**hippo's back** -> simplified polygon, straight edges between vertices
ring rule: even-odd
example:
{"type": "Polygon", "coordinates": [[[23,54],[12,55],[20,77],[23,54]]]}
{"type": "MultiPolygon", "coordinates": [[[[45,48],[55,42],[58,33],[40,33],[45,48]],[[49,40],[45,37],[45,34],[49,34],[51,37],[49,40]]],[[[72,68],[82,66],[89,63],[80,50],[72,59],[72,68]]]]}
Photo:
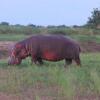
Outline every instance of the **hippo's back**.
{"type": "Polygon", "coordinates": [[[33,43],[33,49],[36,48],[38,48],[37,52],[38,52],[39,55],[40,53],[39,57],[40,55],[43,59],[50,60],[58,60],[66,58],[66,57],[73,58],[75,52],[77,52],[77,47],[78,49],[76,42],[71,39],[67,37],[61,36],[63,35],[57,35],[59,36],[55,35],[37,35],[32,37],[31,36],[31,40],[33,43]]]}
{"type": "Polygon", "coordinates": [[[36,35],[34,36],[33,36],[29,39],[31,40],[35,43],[36,42],[41,45],[43,44],[48,45],[53,45],[51,46],[55,45],[53,46],[58,45],[62,45],[66,44],[64,45],[71,44],[75,43],[76,42],[71,39],[67,37],[60,35],[36,35]]]}

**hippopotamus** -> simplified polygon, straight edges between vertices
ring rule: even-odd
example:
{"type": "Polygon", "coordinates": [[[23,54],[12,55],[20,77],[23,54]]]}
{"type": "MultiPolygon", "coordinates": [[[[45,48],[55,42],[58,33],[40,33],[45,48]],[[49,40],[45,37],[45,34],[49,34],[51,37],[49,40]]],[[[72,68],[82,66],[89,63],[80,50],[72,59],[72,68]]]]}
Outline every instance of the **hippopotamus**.
{"type": "Polygon", "coordinates": [[[80,47],[78,43],[72,39],[68,38],[70,37],[59,35],[34,35],[24,40],[17,42],[13,47],[10,54],[8,62],[9,65],[17,65],[21,64],[22,60],[29,56],[31,57],[32,62],[36,63],[34,64],[40,63],[38,64],[43,64],[43,60],[52,61],[56,61],[65,60],[65,66],[71,64],[73,60],[74,61],[75,61],[77,65],[81,65],[80,56],[80,51],[81,51],[80,47]]]}

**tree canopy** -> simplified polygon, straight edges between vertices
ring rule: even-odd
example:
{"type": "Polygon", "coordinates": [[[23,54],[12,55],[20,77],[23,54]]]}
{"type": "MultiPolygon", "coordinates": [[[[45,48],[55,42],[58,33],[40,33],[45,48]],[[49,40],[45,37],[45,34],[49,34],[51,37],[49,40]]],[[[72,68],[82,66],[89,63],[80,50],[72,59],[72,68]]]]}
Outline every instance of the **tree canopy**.
{"type": "Polygon", "coordinates": [[[87,24],[89,27],[96,28],[100,28],[100,10],[98,8],[94,8],[92,12],[90,13],[92,14],[91,17],[88,18],[87,24]]]}

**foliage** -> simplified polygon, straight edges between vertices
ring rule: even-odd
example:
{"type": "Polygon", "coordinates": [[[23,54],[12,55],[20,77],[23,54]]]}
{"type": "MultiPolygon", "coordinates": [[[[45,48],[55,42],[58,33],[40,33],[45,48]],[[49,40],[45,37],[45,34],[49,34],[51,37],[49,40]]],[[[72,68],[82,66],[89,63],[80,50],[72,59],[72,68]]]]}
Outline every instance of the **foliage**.
{"type": "MultiPolygon", "coordinates": [[[[44,62],[46,63],[42,66],[34,65],[36,64],[31,65],[30,59],[28,59],[24,60],[22,64],[18,66],[9,66],[5,63],[7,62],[3,60],[0,62],[0,91],[6,93],[10,93],[19,94],[17,93],[23,94],[25,90],[28,91],[31,89],[32,95],[35,95],[37,99],[41,99],[42,96],[57,97],[56,100],[64,100],[69,99],[67,100],[72,100],[73,97],[74,99],[74,100],[78,100],[74,98],[75,96],[81,96],[85,98],[86,100],[87,95],[93,97],[91,96],[96,95],[96,97],[99,97],[100,91],[100,79],[99,81],[100,75],[100,63],[99,65],[100,58],[100,54],[98,53],[89,53],[87,54],[82,54],[81,57],[82,63],[82,67],[80,68],[74,64],[73,64],[69,66],[65,69],[63,65],[64,62],[63,61],[59,62],[44,62]],[[60,98],[62,97],[64,98],[62,99],[60,98]],[[65,99],[64,99],[65,96],[66,99],[65,99]]],[[[25,97],[27,96],[26,94],[25,97]]]]}
{"type": "Polygon", "coordinates": [[[36,27],[36,25],[30,24],[27,26],[32,27],[36,27]]]}
{"type": "Polygon", "coordinates": [[[10,26],[4,25],[0,25],[0,34],[27,34],[25,35],[29,34],[27,35],[32,34],[40,33],[40,29],[39,28],[31,27],[33,26],[28,26],[14,25],[8,25],[10,26]]]}
{"type": "Polygon", "coordinates": [[[74,25],[73,27],[69,27],[65,25],[53,26],[46,26],[48,27],[33,25],[35,24],[30,24],[26,26],[18,24],[14,25],[8,25],[10,24],[6,22],[2,22],[0,25],[0,35],[3,34],[19,35],[21,34],[26,35],[41,34],[54,34],[59,35],[57,34],[66,35],[76,35],[80,34],[82,35],[86,34],[87,35],[91,35],[100,34],[100,30],[89,28],[85,26],[79,27],[81,26],[74,25]]]}
{"type": "Polygon", "coordinates": [[[7,22],[1,22],[0,25],[4,25],[9,26],[9,23],[7,22]]]}
{"type": "Polygon", "coordinates": [[[100,28],[100,10],[97,8],[93,9],[93,11],[91,17],[88,18],[88,20],[87,25],[93,28],[100,28]]]}
{"type": "MultiPolygon", "coordinates": [[[[75,41],[86,42],[90,42],[88,41],[92,42],[90,41],[100,43],[100,38],[99,31],[96,31],[96,34],[93,34],[92,31],[88,30],[84,29],[86,30],[82,29],[80,30],[80,29],[76,31],[76,30],[73,29],[74,32],[71,32],[73,31],[69,29],[65,29],[61,30],[62,29],[54,30],[56,29],[52,30],[54,29],[50,29],[46,31],[45,30],[47,29],[42,30],[41,28],[42,33],[40,34],[48,34],[48,33],[53,35],[54,34],[58,35],[59,34],[66,36],[69,36],[71,38],[77,40],[75,41]],[[89,31],[88,32],[88,33],[85,32],[89,31]],[[68,34],[67,32],[68,30],[68,34]],[[81,31],[81,33],[79,32],[81,31]]],[[[9,34],[0,34],[0,41],[19,41],[27,38],[31,36],[32,34],[29,35],[25,34],[18,34],[12,33],[11,35],[9,34]]]]}

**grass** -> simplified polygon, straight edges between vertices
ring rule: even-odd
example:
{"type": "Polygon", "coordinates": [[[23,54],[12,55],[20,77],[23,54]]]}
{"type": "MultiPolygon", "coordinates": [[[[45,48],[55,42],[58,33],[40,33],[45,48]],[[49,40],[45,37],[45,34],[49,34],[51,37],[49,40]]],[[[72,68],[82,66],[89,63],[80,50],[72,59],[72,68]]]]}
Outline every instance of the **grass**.
{"type": "Polygon", "coordinates": [[[0,41],[19,41],[28,37],[31,35],[38,34],[56,34],[56,35],[60,34],[71,37],[72,38],[79,41],[83,42],[94,41],[98,43],[100,43],[100,30],[93,29],[83,28],[70,28],[72,27],[68,28],[62,28],[64,27],[60,28],[54,28],[56,27],[52,28],[37,28],[22,26],[2,26],[1,24],[0,29],[0,41]]]}
{"type": "Polygon", "coordinates": [[[36,99],[37,100],[41,100],[41,97],[45,96],[52,97],[56,97],[56,99],[54,100],[66,100],[66,98],[69,100],[71,100],[77,96],[87,97],[88,94],[90,96],[95,95],[98,97],[100,94],[100,54],[98,53],[89,53],[87,54],[82,54],[81,57],[82,63],[82,67],[80,68],[74,64],[74,63],[67,68],[65,69],[63,66],[64,61],[58,62],[44,62],[46,63],[42,66],[34,65],[36,64],[31,65],[29,58],[25,60],[24,60],[22,64],[18,66],[8,66],[6,62],[8,62],[5,60],[1,60],[0,63],[0,92],[8,93],[12,94],[22,94],[26,91],[23,90],[30,91],[35,95],[36,99]],[[64,99],[61,99],[62,98],[64,99]]]}
{"type": "MultiPolygon", "coordinates": [[[[93,41],[99,43],[100,43],[100,35],[93,35],[79,34],[75,34],[71,35],[72,34],[68,35],[70,37],[78,41],[84,42],[93,41]]],[[[13,34],[0,34],[0,41],[19,41],[24,39],[28,37],[30,37],[30,35],[20,34],[15,34],[17,35],[13,34]]]]}
{"type": "Polygon", "coordinates": [[[28,37],[27,35],[21,34],[15,34],[17,35],[13,34],[0,34],[0,41],[19,41],[28,37]]]}
{"type": "MultiPolygon", "coordinates": [[[[49,62],[45,61],[45,63],[42,67],[34,64],[32,66],[29,58],[23,61],[21,65],[17,66],[8,66],[7,64],[7,60],[0,60],[0,92],[1,92],[9,94],[14,94],[19,96],[23,96],[21,100],[26,100],[27,97],[32,98],[29,100],[77,100],[77,98],[75,97],[79,97],[79,99],[78,100],[83,100],[88,99],[92,100],[94,97],[95,99],[94,100],[99,100],[100,94],[100,53],[86,53],[81,55],[82,65],[81,69],[74,63],[66,68],[66,70],[63,66],[65,61],[55,62],[49,62]]],[[[62,34],[67,36],[67,35],[74,39],[78,41],[84,42],[93,41],[100,43],[100,30],[87,29],[81,28],[38,28],[38,29],[30,27],[16,26],[9,26],[11,27],[5,26],[0,26],[0,41],[19,41],[28,37],[33,34],[45,34],[49,33],[52,34],[62,34]]]]}
{"type": "Polygon", "coordinates": [[[100,35],[86,35],[82,34],[78,34],[76,35],[70,35],[70,37],[78,41],[85,42],[93,41],[97,43],[100,43],[100,35]]]}

